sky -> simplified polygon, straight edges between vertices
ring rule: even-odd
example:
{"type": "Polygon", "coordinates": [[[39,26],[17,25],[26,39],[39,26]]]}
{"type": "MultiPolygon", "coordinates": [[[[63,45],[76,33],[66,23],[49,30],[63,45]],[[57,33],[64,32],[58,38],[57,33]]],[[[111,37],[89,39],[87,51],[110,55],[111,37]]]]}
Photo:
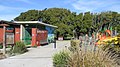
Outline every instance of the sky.
{"type": "Polygon", "coordinates": [[[98,12],[109,11],[115,11],[120,13],[120,0],[0,0],[0,20],[5,20],[9,21],[14,19],[16,17],[20,15],[20,13],[33,9],[40,10],[42,10],[46,8],[55,8],[53,7],[61,8],[65,8],[77,13],[85,12],[89,11],[94,13],[98,12]]]}

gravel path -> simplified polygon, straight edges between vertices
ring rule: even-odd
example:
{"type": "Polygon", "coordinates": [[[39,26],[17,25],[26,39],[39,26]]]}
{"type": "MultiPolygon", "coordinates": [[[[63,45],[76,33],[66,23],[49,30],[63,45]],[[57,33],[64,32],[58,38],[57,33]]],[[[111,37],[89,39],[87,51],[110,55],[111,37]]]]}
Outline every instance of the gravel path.
{"type": "Polygon", "coordinates": [[[52,57],[54,54],[62,49],[65,49],[65,46],[69,46],[70,45],[70,41],[57,41],[56,44],[57,42],[57,47],[55,50],[53,47],[54,44],[52,43],[48,45],[42,46],[40,46],[36,48],[29,48],[29,51],[26,53],[19,55],[11,57],[6,59],[0,60],[0,67],[53,67],[52,61],[52,57]]]}

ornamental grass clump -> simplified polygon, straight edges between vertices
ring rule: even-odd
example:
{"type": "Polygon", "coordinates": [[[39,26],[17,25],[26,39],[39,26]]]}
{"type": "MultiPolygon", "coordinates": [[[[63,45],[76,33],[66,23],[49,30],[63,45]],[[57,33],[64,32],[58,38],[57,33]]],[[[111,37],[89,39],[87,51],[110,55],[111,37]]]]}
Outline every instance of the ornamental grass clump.
{"type": "Polygon", "coordinates": [[[108,51],[98,50],[94,52],[90,51],[86,51],[81,49],[82,50],[77,50],[76,52],[72,52],[69,56],[68,63],[69,67],[118,67],[116,62],[117,58],[117,56],[116,55],[109,52],[108,51]]]}
{"type": "Polygon", "coordinates": [[[67,67],[68,65],[69,52],[68,52],[64,50],[62,51],[61,51],[57,53],[53,56],[53,63],[54,67],[67,67]]]}
{"type": "Polygon", "coordinates": [[[80,40],[71,40],[71,47],[70,45],[69,50],[74,52],[74,51],[78,50],[81,45],[80,44],[80,40]]]}
{"type": "MultiPolygon", "coordinates": [[[[98,49],[94,51],[94,50],[95,49],[90,47],[95,45],[91,45],[87,44],[87,49],[85,45],[84,47],[85,44],[78,44],[83,46],[79,47],[81,46],[78,46],[76,50],[72,51],[73,50],[69,50],[72,52],[69,54],[68,63],[68,67],[120,67],[117,65],[117,61],[118,55],[116,55],[116,54],[109,51],[109,49],[101,50],[103,49],[99,48],[98,49]],[[88,50],[91,48],[93,50],[88,50]]],[[[74,49],[75,47],[70,46],[71,49],[74,49]]],[[[78,43],[80,42],[77,41],[73,41],[78,43]]],[[[73,44],[72,42],[71,44],[73,44]]],[[[76,44],[75,42],[74,44],[76,44]]]]}
{"type": "Polygon", "coordinates": [[[20,54],[24,53],[28,51],[24,43],[22,42],[17,42],[13,47],[11,50],[11,53],[14,54],[20,54]]]}
{"type": "MultiPolygon", "coordinates": [[[[54,67],[120,67],[117,63],[118,55],[116,55],[116,54],[109,51],[109,49],[108,49],[102,50],[104,49],[99,48],[96,50],[95,51],[93,47],[92,50],[86,49],[85,50],[86,46],[85,48],[84,44],[81,44],[84,46],[79,46],[80,44],[76,46],[74,46],[78,43],[78,41],[74,41],[72,44],[71,42],[72,46],[71,46],[67,49],[62,52],[60,52],[54,55],[53,60],[54,67]],[[77,42],[76,44],[75,42],[76,42],[77,42]]],[[[89,47],[90,46],[92,45],[88,45],[88,49],[89,47]]]]}

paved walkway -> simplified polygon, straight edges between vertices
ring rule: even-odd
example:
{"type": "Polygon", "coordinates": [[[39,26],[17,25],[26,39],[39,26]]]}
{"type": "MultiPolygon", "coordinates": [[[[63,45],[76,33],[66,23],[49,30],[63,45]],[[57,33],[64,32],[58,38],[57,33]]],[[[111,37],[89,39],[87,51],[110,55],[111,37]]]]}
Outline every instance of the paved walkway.
{"type": "Polygon", "coordinates": [[[29,52],[19,55],[11,57],[6,59],[0,60],[0,67],[53,67],[52,61],[52,57],[54,54],[62,49],[65,49],[65,46],[69,46],[70,45],[70,41],[57,41],[57,47],[55,50],[53,47],[53,43],[45,46],[41,46],[36,48],[29,48],[29,52]]]}

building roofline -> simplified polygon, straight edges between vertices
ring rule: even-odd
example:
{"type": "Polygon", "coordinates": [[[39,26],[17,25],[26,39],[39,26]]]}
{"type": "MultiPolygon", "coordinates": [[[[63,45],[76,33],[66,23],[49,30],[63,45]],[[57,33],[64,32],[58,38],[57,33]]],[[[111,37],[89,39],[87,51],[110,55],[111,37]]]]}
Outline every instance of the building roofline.
{"type": "Polygon", "coordinates": [[[51,27],[58,28],[57,26],[52,25],[45,23],[44,23],[40,21],[14,21],[14,23],[25,24],[32,24],[30,23],[35,24],[39,24],[51,27]]]}
{"type": "Polygon", "coordinates": [[[0,20],[0,24],[4,24],[15,25],[20,25],[16,23],[15,23],[12,21],[10,21],[0,20]]]}

